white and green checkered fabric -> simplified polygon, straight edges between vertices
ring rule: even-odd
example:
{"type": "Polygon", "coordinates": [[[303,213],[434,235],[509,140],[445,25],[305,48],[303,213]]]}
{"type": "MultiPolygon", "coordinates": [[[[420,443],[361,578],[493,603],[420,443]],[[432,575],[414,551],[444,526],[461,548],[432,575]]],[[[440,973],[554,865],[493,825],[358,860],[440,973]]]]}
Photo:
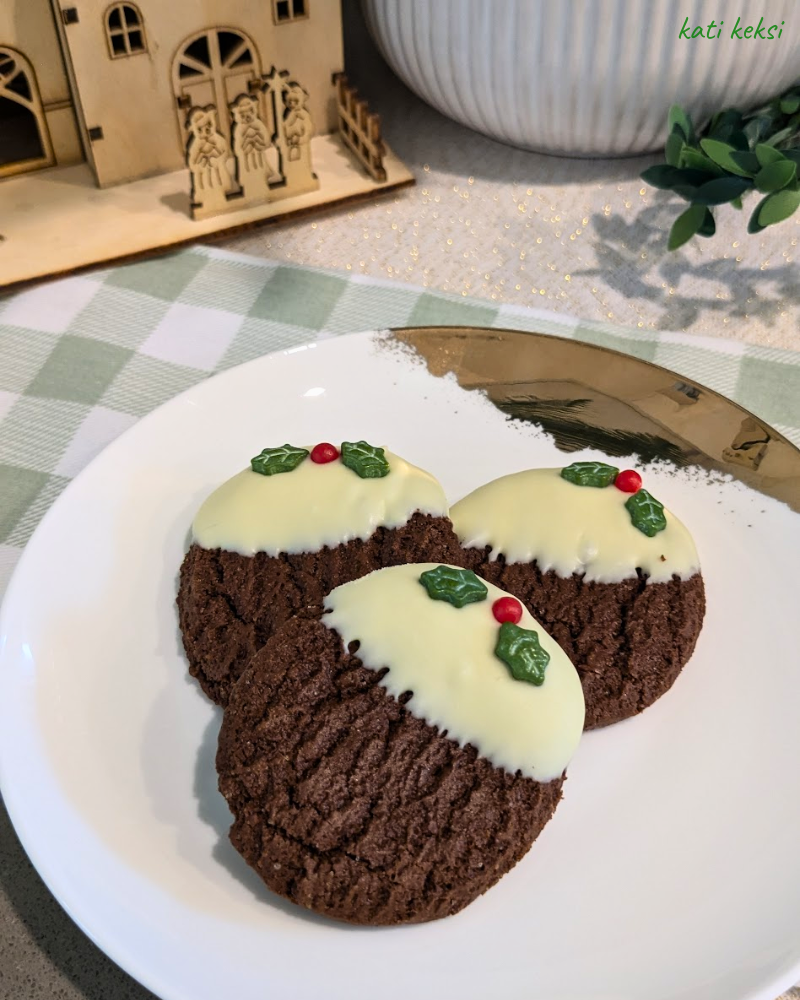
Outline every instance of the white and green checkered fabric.
{"type": "Polygon", "coordinates": [[[275,350],[358,330],[414,325],[472,325],[542,331],[607,346],[668,367],[729,395],[800,444],[800,354],[722,340],[582,323],[559,314],[428,292],[408,285],[276,264],[199,246],[172,256],[52,282],[0,299],[0,595],[22,549],[42,516],[64,487],[105,445],[158,405],[209,375],[275,350]]]}
{"type": "MultiPolygon", "coordinates": [[[[662,364],[738,400],[800,445],[800,353],[750,346],[737,342],[584,323],[555,313],[432,293],[403,284],[275,264],[210,248],[194,248],[169,257],[64,279],[0,299],[0,596],[23,547],[44,513],[68,483],[101,449],[150,410],[209,375],[275,350],[358,330],[414,325],[471,325],[539,331],[596,343],[662,364]]],[[[790,990],[781,1000],[800,999],[800,990],[790,990]]]]}

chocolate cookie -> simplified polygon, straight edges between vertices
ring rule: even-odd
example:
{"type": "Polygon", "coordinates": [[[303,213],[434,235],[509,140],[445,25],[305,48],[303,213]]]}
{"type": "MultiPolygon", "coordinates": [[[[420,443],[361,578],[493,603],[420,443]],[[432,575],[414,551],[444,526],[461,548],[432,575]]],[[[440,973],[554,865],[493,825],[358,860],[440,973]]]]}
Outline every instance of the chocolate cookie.
{"type": "Polygon", "coordinates": [[[705,592],[695,548],[687,529],[641,486],[641,477],[633,470],[622,471],[603,463],[575,463],[564,470],[544,469],[510,475],[480,488],[452,508],[453,523],[464,545],[461,563],[519,598],[569,656],[580,674],[586,702],[586,728],[598,728],[638,714],[669,690],[694,649],[705,614],[705,592]]]}
{"type": "Polygon", "coordinates": [[[705,614],[704,582],[698,573],[683,581],[677,576],[667,582],[649,584],[643,573],[617,583],[587,582],[581,573],[564,578],[551,570],[543,573],[536,563],[507,563],[503,557],[491,559],[489,547],[482,550],[464,549],[464,564],[487,580],[517,596],[570,657],[581,679],[586,705],[586,729],[599,728],[640,713],[670,689],[694,649],[705,614]]]}
{"type": "Polygon", "coordinates": [[[178,599],[179,620],[190,674],[196,678],[207,696],[218,705],[227,705],[230,689],[256,651],[264,644],[277,628],[305,606],[320,604],[332,588],[385,566],[432,559],[447,562],[458,561],[459,546],[448,518],[414,513],[406,524],[398,528],[378,527],[366,541],[355,539],[334,547],[306,553],[269,555],[261,551],[252,556],[192,544],[181,566],[178,599]]]}
{"type": "Polygon", "coordinates": [[[288,445],[264,450],[251,461],[251,466],[223,484],[204,502],[193,523],[193,542],[181,568],[178,598],[179,621],[190,671],[212,701],[225,705],[230,687],[251,657],[279,626],[302,607],[318,603],[331,589],[379,567],[429,559],[453,562],[459,547],[447,514],[447,500],[436,478],[382,448],[362,442],[344,442],[340,449],[326,443],[309,450],[288,445]]]}
{"type": "MultiPolygon", "coordinates": [[[[546,663],[537,682],[516,681],[484,640],[505,628],[492,617],[496,588],[483,587],[484,603],[459,609],[430,598],[419,585],[420,573],[442,568],[429,565],[388,568],[335,590],[328,598],[329,613],[307,610],[285,624],[255,656],[231,692],[220,735],[217,762],[219,786],[235,818],[230,837],[234,846],[274,892],[324,915],[359,924],[395,924],[426,921],[454,914],[492,886],[521,859],[552,815],[561,796],[563,769],[577,742],[583,721],[581,688],[573,669],[553,641],[542,635],[546,663]],[[475,689],[478,740],[453,739],[454,731],[470,730],[468,687],[480,684],[482,673],[490,686],[475,689]],[[523,768],[501,765],[481,753],[475,743],[491,745],[494,758],[518,754],[523,768]],[[443,706],[438,726],[417,714],[422,703],[435,712],[443,694],[453,702],[443,706]],[[367,662],[368,650],[381,650],[392,664],[367,662]],[[465,671],[457,636],[462,634],[471,669],[465,671]],[[537,781],[522,772],[544,768],[548,780],[537,781]],[[426,681],[440,670],[443,676],[440,691],[426,681]],[[409,682],[415,689],[396,693],[409,682]],[[364,634],[364,644],[349,636],[364,634]]],[[[520,607],[522,626],[534,624],[520,607]]],[[[530,640],[531,629],[519,628],[530,640]]]]}

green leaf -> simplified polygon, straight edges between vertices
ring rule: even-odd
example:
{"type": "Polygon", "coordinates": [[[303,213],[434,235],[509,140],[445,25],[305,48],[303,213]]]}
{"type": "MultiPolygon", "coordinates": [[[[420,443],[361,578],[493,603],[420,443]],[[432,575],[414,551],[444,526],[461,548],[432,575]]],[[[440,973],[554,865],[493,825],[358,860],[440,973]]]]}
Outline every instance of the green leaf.
{"type": "Polygon", "coordinates": [[[759,217],[761,209],[766,203],[770,196],[767,196],[760,201],[751,215],[749,220],[747,230],[749,234],[757,234],[767,227],[759,222],[759,217]]]}
{"type": "Polygon", "coordinates": [[[710,209],[707,208],[704,220],[699,229],[697,235],[706,238],[713,236],[716,231],[716,227],[714,217],[710,209]]]}
{"type": "Polygon", "coordinates": [[[732,134],[741,129],[742,123],[742,113],[736,109],[725,109],[712,117],[708,127],[708,134],[710,138],[717,139],[721,141],[729,141],[732,134]]]}
{"type": "Polygon", "coordinates": [[[724,143],[730,145],[729,138],[734,130],[730,125],[719,127],[709,133],[708,138],[712,140],[724,143]]]}
{"type": "Polygon", "coordinates": [[[343,442],[341,446],[341,461],[345,466],[353,471],[361,478],[381,478],[389,474],[390,468],[383,449],[371,445],[362,440],[357,442],[343,442]]]}
{"type": "Polygon", "coordinates": [[[744,134],[748,139],[751,148],[754,148],[770,130],[772,125],[772,120],[768,117],[763,115],[759,115],[746,123],[743,129],[744,134]]]}
{"type": "Polygon", "coordinates": [[[781,159],[762,168],[755,178],[755,186],[761,193],[769,193],[777,191],[785,187],[795,179],[797,167],[795,163],[786,159],[781,159]]]}
{"type": "Polygon", "coordinates": [[[679,168],[665,164],[659,164],[646,169],[640,176],[648,183],[657,188],[665,190],[671,190],[681,193],[685,188],[693,190],[723,172],[711,161],[706,159],[707,169],[702,170],[686,168],[679,168]]]}
{"type": "Polygon", "coordinates": [[[755,147],[755,154],[762,168],[774,162],[779,161],[785,158],[783,153],[764,143],[761,143],[755,147]]]}
{"type": "MultiPolygon", "coordinates": [[[[692,193],[698,188],[709,181],[714,179],[717,175],[711,169],[708,171],[703,171],[687,168],[681,168],[676,170],[675,182],[673,183],[672,190],[683,195],[684,190],[692,193]]],[[[711,168],[717,167],[709,160],[709,164],[711,168]]]]}
{"type": "Polygon", "coordinates": [[[785,139],[794,135],[795,131],[794,127],[790,126],[777,132],[764,140],[765,144],[772,147],[776,146],[785,139]]]}
{"type": "Polygon", "coordinates": [[[742,209],[744,195],[753,186],[766,195],[756,207],[748,221],[748,233],[759,233],[767,226],[787,218],[800,207],[796,203],[800,187],[800,84],[796,84],[773,99],[744,113],[738,108],[724,108],[713,114],[704,129],[696,131],[689,115],[676,104],[668,113],[668,137],[665,150],[666,163],[645,171],[641,177],[655,187],[673,192],[691,204],[675,221],[668,237],[669,250],[678,249],[695,235],[710,236],[716,231],[712,207],[727,202],[737,209],[742,209]]]}
{"type": "Polygon", "coordinates": [[[668,250],[675,250],[684,244],[696,234],[704,223],[706,210],[704,205],[690,205],[675,221],[671,229],[668,241],[668,250]]]}
{"type": "Polygon", "coordinates": [[[640,175],[641,179],[653,187],[664,190],[670,189],[677,178],[679,172],[676,167],[666,164],[656,164],[644,170],[640,175]]]}
{"type": "Polygon", "coordinates": [[[690,169],[714,176],[720,176],[724,174],[724,170],[715,163],[700,150],[687,145],[682,149],[680,164],[680,168],[686,168],[690,169]]]}
{"type": "Polygon", "coordinates": [[[737,152],[735,147],[727,143],[714,139],[708,138],[700,139],[700,145],[703,150],[713,161],[726,170],[738,176],[746,176],[746,172],[739,167],[731,155],[737,152]]]}
{"type": "Polygon", "coordinates": [[[669,109],[668,118],[668,129],[671,135],[675,131],[676,125],[680,130],[686,142],[692,142],[694,135],[694,131],[691,120],[687,113],[679,105],[674,105],[669,109]]]}
{"type": "Polygon", "coordinates": [[[541,686],[545,679],[545,670],[550,659],[549,653],[541,647],[537,632],[523,628],[507,621],[501,624],[495,649],[495,655],[507,665],[514,679],[541,686]]]}
{"type": "Polygon", "coordinates": [[[665,157],[669,165],[677,167],[680,162],[681,153],[684,147],[684,141],[680,134],[673,132],[668,136],[665,146],[665,157]]]}
{"type": "Polygon", "coordinates": [[[727,141],[731,145],[738,151],[749,151],[750,148],[748,138],[742,130],[738,129],[732,131],[727,141]]]}
{"type": "Polygon", "coordinates": [[[800,205],[800,190],[781,190],[770,195],[763,201],[758,214],[758,222],[763,227],[778,223],[790,217],[800,205]]]}
{"type": "Polygon", "coordinates": [[[276,448],[264,448],[260,454],[251,459],[251,467],[254,472],[267,476],[293,471],[302,463],[309,454],[309,450],[295,447],[289,444],[276,448]]]}
{"type": "Polygon", "coordinates": [[[440,565],[434,569],[423,572],[419,579],[431,599],[444,601],[459,609],[467,604],[485,600],[488,594],[488,588],[474,572],[445,565],[440,565]]]}
{"type": "Polygon", "coordinates": [[[702,205],[716,205],[728,203],[741,195],[752,186],[752,182],[746,178],[728,176],[714,179],[707,182],[697,189],[692,199],[693,204],[702,205]]]}
{"type": "Polygon", "coordinates": [[[748,150],[750,146],[748,138],[744,131],[736,124],[731,123],[719,127],[709,134],[708,138],[727,144],[738,150],[748,150]]]}
{"type": "Polygon", "coordinates": [[[732,160],[738,165],[745,174],[752,177],[760,170],[762,165],[759,161],[755,153],[748,151],[737,151],[730,155],[732,160]]]}
{"type": "Polygon", "coordinates": [[[600,488],[604,488],[613,483],[619,472],[619,468],[600,462],[589,461],[573,463],[561,470],[561,477],[569,482],[579,486],[584,486],[600,488]]]}
{"type": "Polygon", "coordinates": [[[739,109],[733,108],[726,108],[719,115],[719,123],[734,128],[738,128],[741,126],[743,119],[743,114],[739,109]]]}
{"type": "Polygon", "coordinates": [[[626,501],[625,506],[629,513],[633,525],[646,536],[653,537],[668,526],[663,512],[664,508],[662,504],[652,496],[649,492],[642,488],[635,493],[626,501]]]}

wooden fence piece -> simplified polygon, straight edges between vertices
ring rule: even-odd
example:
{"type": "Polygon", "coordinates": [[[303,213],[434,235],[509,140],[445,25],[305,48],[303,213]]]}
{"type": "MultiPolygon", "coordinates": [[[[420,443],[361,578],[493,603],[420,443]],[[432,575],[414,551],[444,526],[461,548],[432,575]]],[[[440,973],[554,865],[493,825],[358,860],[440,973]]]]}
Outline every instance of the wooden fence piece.
{"type": "Polygon", "coordinates": [[[369,112],[367,102],[358,98],[356,89],[348,85],[346,75],[339,73],[334,78],[337,95],[337,108],[340,134],[344,142],[371,176],[377,181],[383,182],[387,179],[383,163],[385,148],[381,137],[380,116],[376,113],[369,112]]]}

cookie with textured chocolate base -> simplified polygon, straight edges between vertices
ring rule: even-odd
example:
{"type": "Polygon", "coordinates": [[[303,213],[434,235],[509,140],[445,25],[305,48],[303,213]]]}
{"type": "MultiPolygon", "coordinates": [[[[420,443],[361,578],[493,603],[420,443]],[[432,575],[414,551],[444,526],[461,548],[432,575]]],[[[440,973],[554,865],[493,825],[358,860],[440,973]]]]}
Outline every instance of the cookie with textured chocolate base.
{"type": "Polygon", "coordinates": [[[539,469],[507,476],[479,488],[454,506],[450,515],[463,546],[462,563],[519,598],[569,655],[581,676],[586,703],[586,728],[602,727],[640,713],[670,689],[694,650],[705,614],[705,594],[696,548],[686,527],[641,485],[640,474],[597,462],[578,462],[564,469],[539,469]]]}
{"type": "Polygon", "coordinates": [[[338,588],[326,600],[327,612],[309,610],[287,622],[258,652],[234,687],[222,722],[217,760],[220,788],[235,818],[230,836],[233,844],[269,888],[311,910],[339,920],[379,926],[433,920],[459,911],[492,886],[522,858],[551,817],[560,798],[565,768],[582,733],[583,698],[576,672],[559,648],[517,603],[517,623],[492,613],[497,600],[507,596],[469,574],[472,596],[460,608],[429,592],[419,578],[426,572],[438,575],[430,586],[436,595],[459,589],[458,575],[466,571],[436,565],[390,567],[338,588]]]}
{"type": "Polygon", "coordinates": [[[252,656],[282,623],[302,608],[319,603],[332,588],[383,566],[426,560],[453,561],[459,550],[442,488],[434,477],[386,450],[361,441],[336,447],[325,443],[310,450],[291,446],[264,450],[248,468],[223,484],[202,505],[193,523],[193,541],[181,567],[178,599],[179,622],[190,671],[211,700],[226,705],[230,688],[252,656]]]}

